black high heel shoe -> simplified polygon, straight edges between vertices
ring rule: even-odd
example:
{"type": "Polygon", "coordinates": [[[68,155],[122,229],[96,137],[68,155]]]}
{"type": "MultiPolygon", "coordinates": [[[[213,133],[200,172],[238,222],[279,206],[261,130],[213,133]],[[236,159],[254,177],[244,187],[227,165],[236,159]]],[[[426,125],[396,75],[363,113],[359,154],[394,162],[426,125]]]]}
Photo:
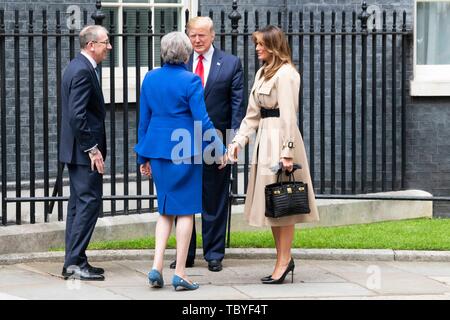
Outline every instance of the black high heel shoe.
{"type": "Polygon", "coordinates": [[[273,278],[271,277],[273,276],[269,275],[267,276],[266,276],[262,278],[261,277],[261,281],[267,281],[273,278]]]}
{"type": "Polygon", "coordinates": [[[282,275],[279,279],[274,279],[270,276],[269,278],[266,277],[262,279],[261,280],[263,284],[279,284],[283,283],[288,273],[291,272],[292,274],[291,279],[291,283],[293,283],[293,272],[295,268],[294,259],[293,261],[292,257],[286,269],[282,275]],[[268,278],[266,280],[262,280],[266,278],[268,278]]]}

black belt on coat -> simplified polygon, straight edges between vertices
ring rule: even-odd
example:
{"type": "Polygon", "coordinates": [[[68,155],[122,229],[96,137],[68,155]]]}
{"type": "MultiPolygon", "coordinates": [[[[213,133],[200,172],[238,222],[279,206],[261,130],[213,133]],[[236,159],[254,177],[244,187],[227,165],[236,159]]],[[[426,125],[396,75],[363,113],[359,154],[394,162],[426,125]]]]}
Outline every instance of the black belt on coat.
{"type": "Polygon", "coordinates": [[[279,108],[273,109],[261,108],[261,118],[274,117],[280,117],[280,113],[279,108]]]}

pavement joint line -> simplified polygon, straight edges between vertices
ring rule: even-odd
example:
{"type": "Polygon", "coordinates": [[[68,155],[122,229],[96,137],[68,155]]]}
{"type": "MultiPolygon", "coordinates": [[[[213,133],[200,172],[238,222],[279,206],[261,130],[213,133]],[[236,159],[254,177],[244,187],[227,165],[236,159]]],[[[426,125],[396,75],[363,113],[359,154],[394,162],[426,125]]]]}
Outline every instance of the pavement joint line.
{"type": "Polygon", "coordinates": [[[232,285],[231,288],[232,288],[241,294],[245,296],[249,299],[252,299],[252,296],[248,294],[247,294],[241,290],[236,287],[236,286],[240,286],[240,284],[236,284],[238,285],[232,285]]]}

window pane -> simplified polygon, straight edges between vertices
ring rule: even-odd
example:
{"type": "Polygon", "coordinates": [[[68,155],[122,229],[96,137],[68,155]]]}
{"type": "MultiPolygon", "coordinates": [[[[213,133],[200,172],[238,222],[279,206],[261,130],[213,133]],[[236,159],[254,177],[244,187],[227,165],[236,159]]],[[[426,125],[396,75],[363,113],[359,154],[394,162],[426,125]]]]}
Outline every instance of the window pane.
{"type": "Polygon", "coordinates": [[[121,2],[126,3],[149,3],[149,0],[124,0],[121,2]]]}
{"type": "MultiPolygon", "coordinates": [[[[103,11],[106,17],[103,21],[103,26],[109,31],[110,35],[111,33],[110,29],[111,25],[110,13],[113,12],[114,16],[114,22],[113,20],[114,29],[114,33],[120,33],[118,30],[118,9],[116,8],[105,8],[103,11]]],[[[120,39],[119,37],[115,37],[114,39],[114,43],[113,47],[115,58],[114,56],[115,66],[117,67],[119,63],[119,46],[118,44],[120,39]]],[[[108,57],[102,64],[103,67],[109,67],[110,59],[108,54],[108,57]]]]}
{"type": "MultiPolygon", "coordinates": [[[[140,42],[140,45],[138,50],[140,59],[140,66],[148,66],[148,37],[144,35],[139,36],[133,35],[127,37],[128,51],[128,66],[136,66],[136,39],[138,38],[140,42]]],[[[139,11],[139,33],[148,33],[148,9],[123,9],[127,14],[127,33],[136,33],[137,19],[137,14],[139,11]]]]}
{"type": "Polygon", "coordinates": [[[428,65],[450,64],[450,1],[445,2],[417,2],[417,64],[428,65]]]}
{"type": "MultiPolygon", "coordinates": [[[[177,27],[176,31],[180,31],[180,25],[181,9],[177,8],[155,8],[154,17],[155,24],[154,31],[156,33],[160,33],[163,25],[164,29],[164,33],[166,34],[174,30],[175,24],[177,27]],[[164,14],[164,24],[162,25],[161,12],[164,14]],[[174,12],[177,12],[177,21],[174,21],[174,12]]],[[[155,36],[154,41],[155,46],[154,55],[155,66],[160,66],[160,38],[155,36]]]]}

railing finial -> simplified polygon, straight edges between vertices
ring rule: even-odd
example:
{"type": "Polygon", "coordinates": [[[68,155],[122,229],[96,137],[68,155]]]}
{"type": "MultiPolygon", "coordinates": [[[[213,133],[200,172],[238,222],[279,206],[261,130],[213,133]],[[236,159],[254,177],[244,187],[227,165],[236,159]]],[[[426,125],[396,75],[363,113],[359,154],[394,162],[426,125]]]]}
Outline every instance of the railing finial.
{"type": "Polygon", "coordinates": [[[358,19],[361,20],[361,31],[367,31],[367,22],[370,16],[370,15],[367,11],[368,6],[367,5],[366,1],[365,0],[362,4],[362,10],[360,14],[358,15],[358,19]]]}
{"type": "Polygon", "coordinates": [[[91,16],[91,18],[95,21],[95,25],[102,25],[103,18],[104,20],[106,16],[105,15],[101,10],[102,4],[101,6],[101,1],[96,1],[96,9],[97,9],[91,16]]]}
{"type": "Polygon", "coordinates": [[[232,33],[238,33],[238,25],[240,18],[241,20],[241,15],[237,10],[238,6],[237,4],[237,0],[233,0],[232,8],[233,10],[228,16],[229,20],[230,18],[231,20],[232,33]]]}

